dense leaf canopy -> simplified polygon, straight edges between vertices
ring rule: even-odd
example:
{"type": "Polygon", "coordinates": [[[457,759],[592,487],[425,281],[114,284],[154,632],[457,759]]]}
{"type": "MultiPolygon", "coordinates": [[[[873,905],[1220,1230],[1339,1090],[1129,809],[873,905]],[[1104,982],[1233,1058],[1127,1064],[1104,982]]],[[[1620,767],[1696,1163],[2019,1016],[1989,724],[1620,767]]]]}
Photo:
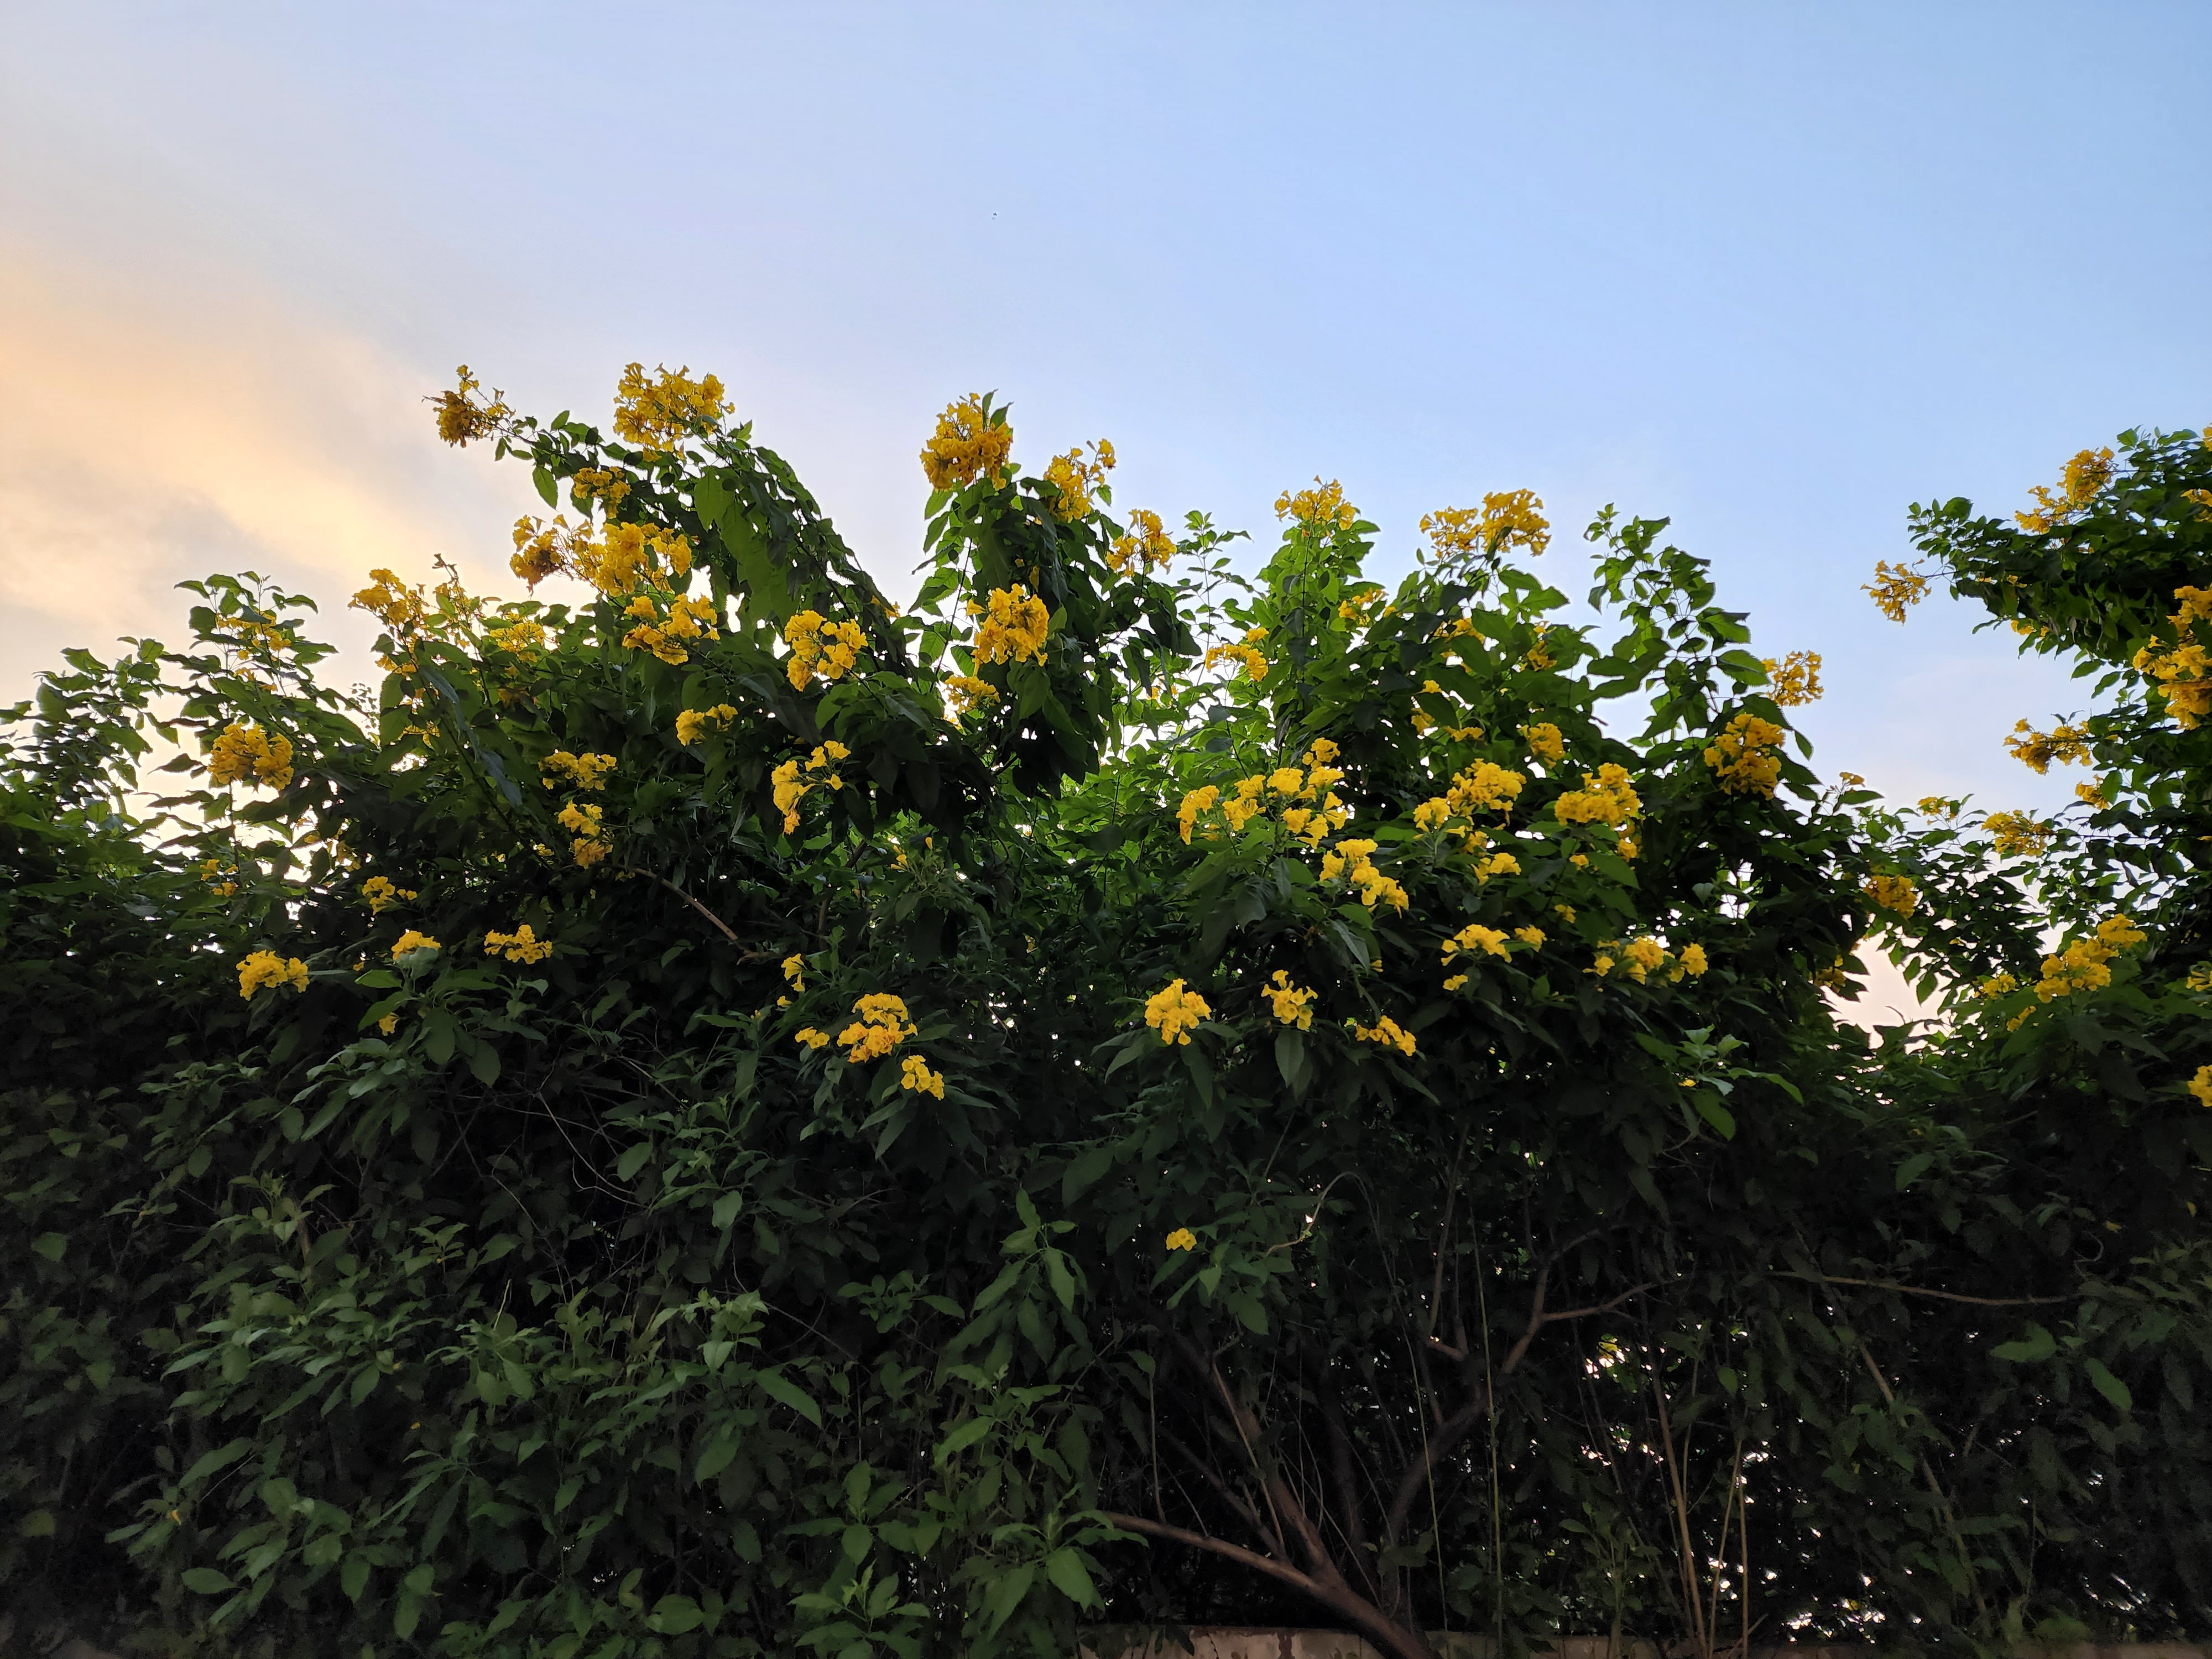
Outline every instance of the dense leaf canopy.
{"type": "Polygon", "coordinates": [[[1079,1623],[1329,1622],[1411,1659],[1455,1629],[1527,1641],[1565,1628],[1729,1644],[1853,1634],[1910,1648],[2212,1628],[2212,926],[2207,893],[2212,453],[2196,435],[2125,434],[2004,522],[1956,501],[1913,511],[1925,568],[1881,573],[1875,596],[1899,617],[1934,576],[2096,682],[2097,711],[2014,741],[2029,765],[2089,764],[2080,805],[2049,821],[1820,781],[1788,711],[1817,692],[1818,659],[1767,659],[1661,521],[1601,514],[1582,603],[1546,579],[1571,561],[1525,490],[1430,515],[1413,574],[1391,589],[1364,574],[1376,533],[1332,483],[1285,494],[1280,543],[1254,574],[1205,517],[1115,516],[1103,442],[1020,468],[1006,410],[965,398],[931,438],[923,586],[902,615],[714,381],[631,368],[610,428],[518,416],[464,372],[440,429],[528,465],[553,517],[515,528],[516,600],[371,577],[386,679],[373,700],[321,684],[306,599],[251,576],[192,583],[191,645],[68,653],[0,750],[0,984],[7,1006],[0,1376],[0,1595],[75,1620],[118,1617],[167,1648],[512,1656],[1071,1653],[1079,1623]],[[1907,963],[1942,1017],[1869,1038],[1833,1009],[1873,951],[1907,963]]]}

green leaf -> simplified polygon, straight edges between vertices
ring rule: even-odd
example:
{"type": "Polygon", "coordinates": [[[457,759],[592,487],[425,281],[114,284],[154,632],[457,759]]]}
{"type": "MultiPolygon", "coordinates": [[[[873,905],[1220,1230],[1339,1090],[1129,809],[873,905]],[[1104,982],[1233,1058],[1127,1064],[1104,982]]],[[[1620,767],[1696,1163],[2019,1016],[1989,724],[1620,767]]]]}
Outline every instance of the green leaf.
{"type": "Polygon", "coordinates": [[[1045,1565],[1048,1576],[1055,1587],[1079,1606],[1087,1607],[1100,1604],[1100,1598],[1080,1555],[1074,1548],[1064,1547],[1048,1555],[1045,1565]]]}
{"type": "Polygon", "coordinates": [[[187,1490],[199,1484],[210,1475],[245,1455],[252,1447],[252,1441],[239,1438],[207,1453],[194,1462],[184,1475],[179,1485],[187,1490]]]}
{"type": "Polygon", "coordinates": [[[649,1627],[657,1633],[665,1635],[682,1635],[696,1629],[703,1622],[704,1614],[697,1603],[689,1596],[672,1594],[662,1597],[655,1605],[647,1620],[649,1627]]]}
{"type": "Polygon", "coordinates": [[[1101,1146],[1087,1150],[1071,1161],[1063,1176],[1062,1187],[1063,1204],[1069,1204],[1107,1174],[1113,1168],[1114,1154],[1111,1146],[1101,1146]]]}
{"type": "Polygon", "coordinates": [[[1991,1350],[1992,1357],[2000,1360],[2014,1363],[2033,1363],[2048,1358],[2056,1352],[2057,1343],[2051,1334],[2039,1324],[2031,1322],[2027,1328],[2027,1335],[2018,1340],[1997,1346],[1991,1350]]]}
{"type": "Polygon", "coordinates": [[[822,1421],[818,1406],[802,1390],[777,1371],[763,1371],[756,1374],[755,1380],[763,1391],[799,1413],[818,1428],[822,1421]]]}
{"type": "Polygon", "coordinates": [[[40,1236],[33,1242],[32,1248],[35,1253],[52,1261],[59,1261],[67,1249],[68,1241],[64,1235],[58,1232],[50,1232],[40,1236]]]}
{"type": "Polygon", "coordinates": [[[1898,1170],[1895,1179],[1895,1190],[1902,1194],[1934,1163],[1934,1153],[1923,1151],[1906,1158],[1898,1170]]]}
{"type": "Polygon", "coordinates": [[[2092,1358],[2085,1359],[2084,1368],[2092,1382],[2104,1397],[2120,1412],[2132,1411],[2132,1395],[2127,1386],[2099,1360],[2092,1358]]]}
{"type": "Polygon", "coordinates": [[[207,1567],[194,1567],[185,1570],[179,1580],[187,1589],[200,1595],[218,1595],[232,1591],[236,1586],[221,1571],[207,1567]]]}
{"type": "Polygon", "coordinates": [[[538,493],[549,507],[558,507],[557,482],[553,473],[543,465],[533,469],[532,481],[538,493]]]}

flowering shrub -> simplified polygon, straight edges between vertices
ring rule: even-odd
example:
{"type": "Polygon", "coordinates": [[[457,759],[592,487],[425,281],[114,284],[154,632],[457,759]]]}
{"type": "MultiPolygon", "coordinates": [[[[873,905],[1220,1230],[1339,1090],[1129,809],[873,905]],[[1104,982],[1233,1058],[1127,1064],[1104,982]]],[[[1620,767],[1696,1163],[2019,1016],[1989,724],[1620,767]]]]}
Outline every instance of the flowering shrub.
{"type": "Polygon", "coordinates": [[[1010,412],[979,396],[949,407],[924,447],[926,571],[912,606],[894,607],[713,378],[630,367],[609,428],[520,415],[465,374],[434,410],[443,435],[525,465],[554,519],[516,526],[517,598],[370,574],[385,683],[367,700],[322,686],[302,599],[240,579],[195,583],[189,644],[68,658],[0,749],[0,985],[9,994],[8,1294],[0,1328],[0,1593],[130,1608],[164,1650],[421,1650],[475,1659],[1073,1652],[1078,1620],[1329,1621],[1413,1659],[1435,1631],[1623,1627],[1708,1656],[1741,1626],[1992,1646],[2062,1620],[2172,1634],[2203,1581],[2204,1202],[2212,1070],[2193,660],[2206,468],[2198,447],[2146,439],[2067,477],[2027,526],[1924,509],[1920,556],[2044,651],[2077,650],[2130,680],[2135,701],[2060,726],[2098,784],[2050,823],[1937,805],[1908,816],[1803,765],[1785,712],[1819,693],[1817,657],[1765,659],[1660,521],[1597,516],[1589,612],[1533,573],[1563,558],[1529,490],[1428,515],[1425,554],[1395,586],[1367,575],[1379,536],[1334,481],[1283,494],[1277,545],[1244,567],[1206,518],[1112,517],[1103,441],[1023,470],[1010,412]],[[1872,1044],[1828,1003],[1878,944],[1945,1002],[1936,1026],[1872,1044]]]}

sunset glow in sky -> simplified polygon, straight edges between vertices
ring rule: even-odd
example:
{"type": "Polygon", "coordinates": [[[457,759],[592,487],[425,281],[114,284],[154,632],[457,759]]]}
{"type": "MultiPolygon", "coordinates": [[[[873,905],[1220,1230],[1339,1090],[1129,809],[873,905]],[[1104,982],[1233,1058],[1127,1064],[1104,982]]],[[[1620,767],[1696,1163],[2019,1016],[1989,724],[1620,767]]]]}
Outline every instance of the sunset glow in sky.
{"type": "Polygon", "coordinates": [[[971,388],[1009,398],[1026,457],[1108,435],[1120,452],[1116,499],[1271,535],[1277,493],[1316,474],[1341,478],[1402,570],[1424,510],[1533,486],[1560,528],[1547,574],[1581,589],[1579,527],[1600,504],[1674,518],[1674,538],[1710,558],[1764,653],[1822,652],[1828,699],[1803,713],[1823,769],[1854,769],[1898,796],[1972,790],[1985,807],[2056,804],[2073,780],[2033,778],[2001,750],[2013,720],[2076,708],[2077,689],[1942,601],[1894,626],[1860,592],[1877,558],[1901,556],[1907,502],[1960,493],[2008,509],[2074,452],[2127,426],[2212,422],[2211,9],[2202,6],[1398,6],[385,8],[75,5],[17,15],[0,73],[0,699],[21,696],[64,645],[179,629],[178,579],[254,567],[312,590],[365,678],[367,626],[343,602],[372,563],[420,577],[440,554],[502,588],[509,523],[536,503],[523,471],[439,446],[422,401],[465,360],[524,410],[601,414],[625,361],[714,370],[893,589],[910,587],[925,485],[914,456],[939,407],[971,388]]]}

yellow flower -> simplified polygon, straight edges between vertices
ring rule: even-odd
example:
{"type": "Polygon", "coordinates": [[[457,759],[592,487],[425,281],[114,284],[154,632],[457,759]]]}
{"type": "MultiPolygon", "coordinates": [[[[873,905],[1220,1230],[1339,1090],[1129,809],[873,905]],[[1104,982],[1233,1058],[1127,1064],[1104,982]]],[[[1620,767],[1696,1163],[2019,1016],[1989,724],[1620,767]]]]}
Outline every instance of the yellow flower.
{"type": "Polygon", "coordinates": [[[677,717],[676,730],[680,745],[689,746],[717,730],[726,730],[736,718],[737,711],[732,705],[718,704],[706,710],[681,710],[677,717]]]}
{"type": "Polygon", "coordinates": [[[1080,445],[1063,455],[1054,456],[1047,465],[1043,479],[1058,492],[1050,509],[1061,522],[1072,522],[1086,515],[1094,508],[1093,494],[1104,482],[1104,475],[1116,465],[1112,443],[1103,439],[1093,446],[1093,457],[1086,460],[1080,445]]]}
{"type": "Polygon", "coordinates": [[[388,1012],[380,1018],[377,1023],[379,1032],[388,1036],[395,1030],[398,1024],[398,1016],[396,1012],[388,1012]]]}
{"type": "Polygon", "coordinates": [[[1617,829],[1640,814],[1640,799],[1625,769],[1613,763],[1603,763],[1596,775],[1583,774],[1583,788],[1564,793],[1554,805],[1554,813],[1562,823],[1601,823],[1617,829]]]}
{"type": "Polygon", "coordinates": [[[1892,874],[1878,874],[1868,877],[1862,884],[1862,889],[1877,906],[1901,915],[1910,915],[1917,907],[1920,897],[1911,878],[1892,874]]]}
{"type": "Polygon", "coordinates": [[[1644,981],[1650,973],[1663,965],[1668,953],[1655,938],[1643,937],[1631,941],[1621,952],[1627,963],[1627,972],[1638,982],[1644,981]]]}
{"type": "Polygon", "coordinates": [[[1820,677],[1822,659],[1818,652],[1792,652],[1782,659],[1762,659],[1762,664],[1770,679],[1770,695],[1774,702],[1784,707],[1802,705],[1818,700],[1823,694],[1820,677]]]}
{"type": "Polygon", "coordinates": [[[597,501],[604,499],[610,507],[618,506],[631,491],[631,483],[625,476],[611,469],[583,468],[579,470],[571,482],[571,501],[580,508],[589,513],[597,501]]]}
{"type": "Polygon", "coordinates": [[[1177,813],[1180,836],[1185,844],[1189,844],[1196,819],[1200,813],[1213,807],[1219,800],[1220,793],[1218,787],[1208,784],[1185,794],[1177,813]]]}
{"type": "Polygon", "coordinates": [[[1474,868],[1479,884],[1486,884],[1494,875],[1519,873],[1521,869],[1516,858],[1513,854],[1501,852],[1476,862],[1474,868]]]}
{"type": "Polygon", "coordinates": [[[487,629],[485,641],[524,665],[534,662],[548,640],[543,625],[533,620],[525,618],[514,621],[503,626],[487,629]]]}
{"type": "Polygon", "coordinates": [[[387,878],[380,875],[368,878],[358,890],[374,915],[380,915],[381,910],[398,902],[414,899],[419,896],[416,890],[400,889],[387,878]]]}
{"type": "Polygon", "coordinates": [[[1509,955],[1506,942],[1509,935],[1503,930],[1470,923],[1446,941],[1442,959],[1447,965],[1462,952],[1481,951],[1502,958],[1509,955]]]}
{"type": "Polygon", "coordinates": [[[2186,1091],[2197,1099],[2202,1105],[2212,1109],[2212,1064],[2199,1067],[2191,1080],[2184,1085],[2186,1091]]]}
{"type": "Polygon", "coordinates": [[[1461,562],[1479,551],[1493,555],[1514,545],[1525,548],[1533,555],[1540,555],[1549,544],[1549,524],[1541,515],[1542,502],[1531,490],[1486,493],[1481,509],[1444,508],[1423,517],[1419,528],[1431,538],[1433,557],[1440,562],[1461,562]]]}
{"type": "Polygon", "coordinates": [[[1301,1030],[1310,1030],[1312,1019],[1311,1004],[1316,994],[1315,991],[1293,986],[1285,970],[1278,969],[1273,972],[1271,984],[1262,987],[1262,995],[1271,1002],[1274,1017],[1279,1023],[1294,1025],[1301,1030]]]}
{"type": "Polygon", "coordinates": [[[535,963],[550,956],[554,948],[551,941],[537,939],[531,924],[520,923],[512,934],[487,930],[483,947],[486,954],[502,953],[510,963],[535,963]]]}
{"type": "Polygon", "coordinates": [[[1875,582],[1865,586],[1883,614],[1894,622],[1904,623],[1908,609],[1922,601],[1930,581],[1927,576],[1902,565],[1893,567],[1886,561],[1878,561],[1875,582]]]}
{"type": "Polygon", "coordinates": [[[1783,740],[1785,728],[1747,712],[1735,715],[1721,735],[1703,753],[1704,763],[1713,771],[1723,792],[1772,796],[1779,774],[1780,759],[1770,751],[1783,740]]]}
{"type": "Polygon", "coordinates": [[[603,754],[576,755],[564,750],[556,750],[539,761],[541,773],[553,775],[541,779],[547,790],[561,787],[563,780],[574,787],[589,792],[603,791],[606,775],[617,768],[617,757],[603,754]]]}
{"type": "Polygon", "coordinates": [[[628,364],[617,386],[613,425],[617,435],[642,448],[653,451],[670,451],[684,436],[702,434],[711,430],[728,408],[722,383],[711,373],[696,382],[688,377],[688,365],[671,373],[659,364],[657,374],[648,380],[640,362],[628,364]]]}
{"type": "Polygon", "coordinates": [[[1167,535],[1159,514],[1142,507],[1131,510],[1131,531],[1114,542],[1105,556],[1109,567],[1118,574],[1129,570],[1140,562],[1147,570],[1166,566],[1176,551],[1175,542],[1167,535]]]}
{"type": "Polygon", "coordinates": [[[2040,980],[2034,988],[2038,1000],[2045,1003],[2075,992],[2099,989],[2110,984],[2112,977],[2109,963],[2120,951],[2142,941],[2148,936],[2124,914],[2105,919],[2092,935],[2073,940],[2059,953],[2042,958],[2040,980]]]}
{"type": "Polygon", "coordinates": [[[1170,1252],[1194,1250],[1198,1241],[1194,1234],[1188,1227],[1179,1227],[1168,1234],[1164,1242],[1164,1249],[1170,1252]]]}
{"type": "Polygon", "coordinates": [[[1525,926],[1514,929],[1512,936],[1534,947],[1541,947],[1546,941],[1547,936],[1541,929],[1533,926],[1525,926]]]}
{"type": "Polygon", "coordinates": [[[1977,988],[1977,994],[1982,998],[1992,1000],[2002,997],[2018,988],[2019,981],[2011,973],[2002,971],[1980,982],[1977,988]]]}
{"type": "Polygon", "coordinates": [[[1344,498],[1340,484],[1334,479],[1325,483],[1316,476],[1314,489],[1281,494],[1276,505],[1277,518],[1291,520],[1301,525],[1326,532],[1334,529],[1349,529],[1358,520],[1357,510],[1344,498]]]}
{"type": "Polygon", "coordinates": [[[848,1049],[848,1063],[857,1064],[884,1056],[917,1030],[910,1022],[903,1000],[890,994],[872,994],[862,996],[853,1006],[861,1018],[847,1027],[836,1040],[848,1049]]]}
{"type": "Polygon", "coordinates": [[[1693,943],[1683,947],[1677,956],[1675,969],[1669,975],[1670,980],[1678,980],[1686,975],[1691,977],[1700,977],[1710,969],[1707,955],[1701,945],[1693,943]]]}
{"type": "Polygon", "coordinates": [[[2029,814],[2002,811],[1988,815],[1983,826],[1990,833],[1995,851],[2002,857],[2038,857],[2048,848],[2056,835],[2056,825],[2036,820],[2029,814]]]}
{"type": "Polygon", "coordinates": [[[935,431],[921,452],[921,464],[933,490],[953,489],[987,476],[994,489],[1000,484],[1010,455],[1013,434],[1002,410],[991,410],[985,398],[972,393],[948,405],[939,419],[935,431]]]}
{"type": "Polygon", "coordinates": [[[983,704],[998,702],[1000,695],[996,687],[976,677],[957,674],[947,677],[942,687],[955,714],[963,714],[983,704]]]}
{"type": "Polygon", "coordinates": [[[1208,647],[1201,666],[1211,669],[1217,662],[1230,661],[1242,665],[1248,678],[1255,684],[1265,679],[1270,666],[1265,653],[1260,647],[1260,642],[1267,637],[1268,630],[1261,626],[1249,629],[1242,642],[1208,647]]]}
{"type": "Polygon", "coordinates": [[[307,969],[300,958],[283,958],[267,950],[258,950],[250,953],[238,963],[240,998],[250,1000],[260,988],[288,987],[304,993],[307,983],[307,969]]]}
{"type": "Polygon", "coordinates": [[[857,623],[844,621],[830,622],[811,609],[799,612],[787,622],[783,635],[793,653],[787,660],[787,677],[794,690],[804,690],[817,676],[832,684],[854,669],[866,645],[866,635],[857,623]]]}
{"type": "Polygon", "coordinates": [[[793,991],[803,994],[805,989],[804,980],[804,958],[801,953],[794,953],[784,958],[781,965],[782,973],[793,991]]]}
{"type": "Polygon", "coordinates": [[[941,1073],[933,1072],[920,1055],[908,1055],[902,1061],[901,1089],[932,1095],[941,1101],[944,1096],[945,1079],[941,1073]]]}
{"type": "Polygon", "coordinates": [[[1554,912],[1560,915],[1566,923],[1571,925],[1576,921],[1577,915],[1574,907],[1565,903],[1554,904],[1554,912]]]}
{"type": "Polygon", "coordinates": [[[1415,1037],[1401,1028],[1389,1017],[1382,1015],[1373,1027],[1363,1026],[1352,1020],[1346,1022],[1358,1040],[1396,1048],[1403,1056],[1411,1057],[1416,1051],[1415,1037]]]}
{"type": "Polygon", "coordinates": [[[812,1050],[818,1051],[831,1041],[829,1033],[807,1026],[795,1034],[795,1041],[812,1050]]]}
{"type": "Polygon", "coordinates": [[[969,608],[981,620],[971,645],[979,663],[1045,661],[1045,642],[1049,626],[1049,613],[1042,602],[1018,583],[1009,589],[992,589],[986,606],[969,608]]]}
{"type": "Polygon", "coordinates": [[[2047,733],[2034,731],[2025,719],[2017,722],[2014,732],[2004,740],[2007,750],[2040,775],[2046,774],[2052,762],[2067,764],[2086,763],[2090,757],[2091,735],[2086,727],[2061,723],[2047,733]]]}
{"type": "Polygon", "coordinates": [[[443,949],[439,941],[416,930],[410,929],[404,932],[391,949],[391,954],[395,962],[417,952],[435,952],[443,949]]]}
{"type": "Polygon", "coordinates": [[[1200,994],[1186,989],[1183,979],[1178,978],[1148,999],[1146,1009],[1146,1025],[1158,1030],[1163,1044],[1190,1044],[1189,1030],[1211,1017],[1211,1008],[1200,994]]]}
{"type": "Polygon", "coordinates": [[[489,405],[476,404],[472,394],[481,391],[481,382],[471,374],[468,365],[460,365],[457,372],[458,389],[441,392],[437,398],[436,426],[440,437],[454,447],[465,447],[469,441],[484,437],[497,430],[512,412],[496,390],[489,405]]]}
{"type": "Polygon", "coordinates": [[[294,776],[290,763],[294,749],[287,738],[269,733],[250,724],[234,722],[215,738],[210,757],[209,771],[211,781],[220,787],[240,781],[283,790],[294,776]]]}
{"type": "Polygon", "coordinates": [[[1530,752],[1540,759],[1554,764],[1564,758],[1564,740],[1560,728],[1554,723],[1544,722],[1522,727],[1522,733],[1528,742],[1530,752]]]}
{"type": "Polygon", "coordinates": [[[2065,465],[2056,496],[2047,486],[2034,486],[2031,492],[2037,504],[2029,510],[2015,514],[2015,520],[2029,532],[2047,533],[2082,511],[2105,487],[2111,476],[2113,452],[2108,447],[2095,451],[2082,449],[2065,465]]]}

